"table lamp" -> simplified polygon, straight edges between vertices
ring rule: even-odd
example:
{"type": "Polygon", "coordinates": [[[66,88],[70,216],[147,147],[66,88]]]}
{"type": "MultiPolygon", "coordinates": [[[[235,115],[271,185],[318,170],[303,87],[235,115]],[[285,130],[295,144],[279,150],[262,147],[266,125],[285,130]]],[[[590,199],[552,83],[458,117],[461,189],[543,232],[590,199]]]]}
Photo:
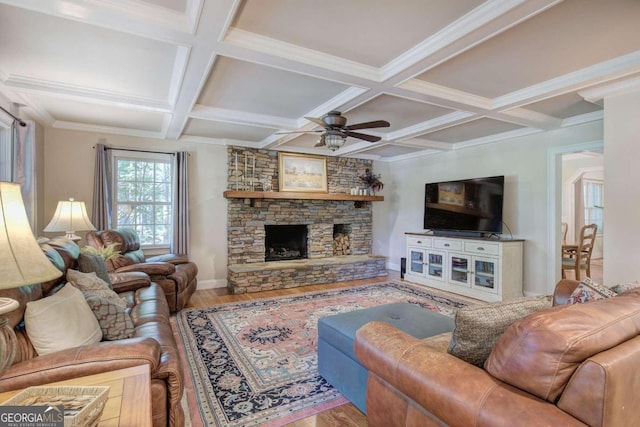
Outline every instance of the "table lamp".
{"type": "MultiPolygon", "coordinates": [[[[36,241],[29,224],[22,198],[19,184],[0,181],[0,289],[10,289],[51,280],[63,274],[49,261],[36,241]]],[[[16,347],[16,338],[13,328],[9,324],[6,314],[18,308],[18,302],[10,298],[0,298],[0,377],[12,363],[16,347]]]]}
{"type": "Polygon", "coordinates": [[[90,221],[87,214],[85,203],[81,201],[75,201],[73,197],[67,201],[59,201],[54,215],[49,224],[45,227],[43,231],[48,232],[60,232],[64,231],[66,233],[65,237],[75,241],[82,238],[74,234],[77,231],[97,230],[90,221]]]}

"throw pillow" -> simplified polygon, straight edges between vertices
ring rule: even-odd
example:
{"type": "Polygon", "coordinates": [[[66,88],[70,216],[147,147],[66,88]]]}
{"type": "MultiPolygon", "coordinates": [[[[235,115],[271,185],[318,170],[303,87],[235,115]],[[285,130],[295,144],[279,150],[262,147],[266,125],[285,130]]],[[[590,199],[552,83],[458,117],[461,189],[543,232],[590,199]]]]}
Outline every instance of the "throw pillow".
{"type": "Polygon", "coordinates": [[[631,290],[638,289],[640,288],[640,283],[636,281],[636,282],[631,283],[619,284],[616,285],[611,287],[611,291],[612,289],[618,295],[626,292],[631,290]]]}
{"type": "Polygon", "coordinates": [[[107,299],[89,292],[83,292],[84,296],[87,302],[98,322],[102,331],[104,340],[116,340],[130,338],[134,333],[134,326],[130,316],[123,307],[113,303],[107,299]]]}
{"type": "Polygon", "coordinates": [[[42,355],[70,348],[97,343],[102,339],[102,332],[99,324],[81,292],[67,283],[61,290],[51,296],[27,303],[24,317],[25,327],[30,340],[38,355],[42,355]]]}
{"type": "Polygon", "coordinates": [[[95,254],[86,253],[81,251],[81,252],[78,258],[78,270],[84,273],[89,273],[94,272],[97,276],[103,280],[108,284],[110,289],[112,289],[112,283],[109,275],[107,270],[106,263],[103,257],[99,255],[95,254]]]}
{"type": "Polygon", "coordinates": [[[455,326],[448,350],[449,353],[469,363],[482,367],[485,361],[495,346],[498,339],[512,323],[534,312],[548,308],[552,305],[550,296],[538,296],[521,298],[502,302],[479,305],[469,306],[458,309],[455,316],[455,326]]]}
{"type": "Polygon", "coordinates": [[[83,273],[76,270],[69,269],[66,276],[67,280],[75,287],[84,292],[90,292],[107,299],[112,302],[124,308],[127,306],[126,301],[113,291],[105,281],[96,276],[96,273],[83,273]]]}
{"type": "Polygon", "coordinates": [[[583,303],[611,297],[618,295],[614,291],[604,286],[594,282],[589,278],[585,278],[574,290],[567,300],[567,305],[579,303],[583,303]]]}

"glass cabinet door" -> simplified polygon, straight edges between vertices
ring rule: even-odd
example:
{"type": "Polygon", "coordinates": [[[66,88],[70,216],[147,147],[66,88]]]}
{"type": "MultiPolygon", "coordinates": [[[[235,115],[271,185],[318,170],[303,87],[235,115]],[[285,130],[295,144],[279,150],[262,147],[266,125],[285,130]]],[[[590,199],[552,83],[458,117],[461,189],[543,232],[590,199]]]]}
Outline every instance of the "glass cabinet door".
{"type": "Polygon", "coordinates": [[[496,260],[490,258],[474,257],[474,273],[473,286],[484,290],[498,292],[496,287],[498,282],[497,277],[496,260]]]}
{"type": "Polygon", "coordinates": [[[433,279],[444,281],[444,277],[445,271],[444,262],[445,258],[444,253],[432,252],[427,252],[427,260],[428,258],[426,275],[433,279]]]}
{"type": "Polygon", "coordinates": [[[424,273],[424,250],[412,249],[410,251],[410,264],[409,268],[411,273],[423,275],[424,273]]]}
{"type": "Polygon", "coordinates": [[[468,286],[470,285],[470,257],[465,256],[457,254],[449,254],[449,281],[454,283],[463,285],[468,286]]]}

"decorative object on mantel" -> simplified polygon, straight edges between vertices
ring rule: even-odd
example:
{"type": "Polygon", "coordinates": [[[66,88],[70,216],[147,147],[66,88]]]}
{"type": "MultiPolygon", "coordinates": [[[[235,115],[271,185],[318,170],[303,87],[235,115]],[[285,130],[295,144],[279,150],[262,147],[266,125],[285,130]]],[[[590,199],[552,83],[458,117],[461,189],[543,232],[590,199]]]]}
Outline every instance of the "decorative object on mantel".
{"type": "Polygon", "coordinates": [[[279,168],[279,192],[319,192],[328,193],[327,167],[326,157],[320,156],[286,153],[278,152],[279,168]]]}
{"type": "Polygon", "coordinates": [[[255,154],[248,152],[244,152],[244,172],[239,171],[239,167],[238,152],[234,152],[234,170],[233,172],[236,191],[242,190],[243,191],[253,191],[255,190],[254,186],[256,182],[255,172],[256,162],[256,158],[255,154]]]}
{"type": "Polygon", "coordinates": [[[262,183],[263,191],[268,192],[272,192],[273,190],[272,176],[267,176],[263,181],[262,183]]]}
{"type": "Polygon", "coordinates": [[[380,180],[381,176],[380,174],[376,175],[377,174],[372,173],[370,169],[365,169],[365,175],[359,177],[369,192],[367,195],[374,195],[376,191],[383,189],[384,185],[380,180]]]}

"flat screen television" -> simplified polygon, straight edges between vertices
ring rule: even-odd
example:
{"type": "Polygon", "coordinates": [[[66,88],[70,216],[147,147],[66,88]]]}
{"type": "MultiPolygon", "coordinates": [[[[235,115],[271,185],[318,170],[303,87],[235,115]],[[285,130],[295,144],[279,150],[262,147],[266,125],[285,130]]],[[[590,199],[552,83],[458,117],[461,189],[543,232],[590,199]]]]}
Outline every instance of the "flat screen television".
{"type": "Polygon", "coordinates": [[[426,183],[425,189],[424,228],[436,232],[472,232],[476,234],[498,234],[502,232],[502,222],[504,187],[504,176],[495,176],[482,178],[430,183],[426,183]]]}

